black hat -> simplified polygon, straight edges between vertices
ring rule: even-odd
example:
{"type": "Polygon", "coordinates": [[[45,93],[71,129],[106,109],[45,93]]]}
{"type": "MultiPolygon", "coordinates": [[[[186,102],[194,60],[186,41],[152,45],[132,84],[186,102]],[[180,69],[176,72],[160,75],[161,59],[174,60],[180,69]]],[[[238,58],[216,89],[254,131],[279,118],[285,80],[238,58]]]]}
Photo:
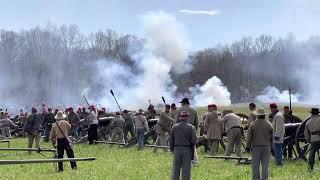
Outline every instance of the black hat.
{"type": "Polygon", "coordinates": [[[310,112],[312,114],[319,114],[319,109],[317,108],[312,108],[310,112]]]}
{"type": "Polygon", "coordinates": [[[254,103],[250,103],[249,106],[250,107],[256,108],[256,104],[254,103]]]}
{"type": "Polygon", "coordinates": [[[180,103],[186,104],[190,104],[189,99],[187,98],[183,98],[181,102],[180,103]]]}
{"type": "Polygon", "coordinates": [[[170,109],[172,107],[170,105],[166,105],[165,107],[166,109],[170,109]]]}

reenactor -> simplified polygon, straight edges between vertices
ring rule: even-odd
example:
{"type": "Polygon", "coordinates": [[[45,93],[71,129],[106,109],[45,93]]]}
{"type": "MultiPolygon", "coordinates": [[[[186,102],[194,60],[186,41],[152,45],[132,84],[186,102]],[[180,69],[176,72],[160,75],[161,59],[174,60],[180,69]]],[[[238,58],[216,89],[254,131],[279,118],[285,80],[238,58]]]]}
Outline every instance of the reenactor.
{"type": "Polygon", "coordinates": [[[272,124],[273,126],[273,133],[274,131],[273,138],[273,143],[274,153],[276,161],[276,164],[282,166],[283,164],[283,147],[282,149],[284,139],[285,131],[284,118],[283,114],[279,111],[276,103],[272,103],[271,105],[270,103],[270,109],[273,116],[272,124]]]}
{"type": "MultiPolygon", "coordinates": [[[[160,113],[160,117],[159,120],[156,125],[156,129],[157,137],[155,144],[157,146],[167,146],[166,134],[167,136],[170,130],[171,124],[172,124],[176,121],[174,119],[170,117],[170,105],[166,105],[164,111],[160,113]]],[[[157,151],[157,147],[155,147],[154,150],[155,153],[157,151]]],[[[163,150],[166,151],[166,149],[163,150]]]]}
{"type": "Polygon", "coordinates": [[[252,175],[254,180],[267,179],[268,179],[269,173],[268,173],[270,157],[270,151],[273,144],[273,130],[272,125],[270,122],[266,120],[266,114],[263,108],[257,108],[259,109],[255,112],[256,118],[257,116],[256,120],[251,123],[248,130],[247,142],[246,146],[246,150],[249,151],[251,150],[252,154],[252,175]],[[260,163],[262,167],[262,176],[260,179],[260,163]]]}
{"type": "Polygon", "coordinates": [[[195,127],[189,123],[188,124],[189,118],[189,113],[186,111],[182,111],[179,116],[179,123],[174,125],[172,129],[170,134],[169,143],[170,151],[174,153],[173,161],[172,174],[171,179],[174,180],[179,180],[180,178],[180,173],[181,171],[182,179],[185,180],[190,180],[191,176],[191,163],[193,159],[194,161],[194,154],[195,150],[194,149],[197,142],[197,138],[196,131],[195,127]]]}
{"type": "MultiPolygon", "coordinates": [[[[300,118],[292,114],[292,112],[289,107],[290,106],[284,106],[283,111],[284,120],[285,124],[296,123],[300,123],[303,121],[300,118]]],[[[288,157],[288,159],[291,159],[293,156],[294,145],[292,143],[288,143],[288,146],[287,151],[286,151],[283,153],[284,157],[288,157]]],[[[290,135],[295,133],[296,131],[294,129],[290,129],[289,127],[288,132],[285,133],[289,135],[289,138],[285,138],[284,140],[285,142],[283,143],[289,142],[294,140],[294,136],[290,136],[290,135]]]]}
{"type": "Polygon", "coordinates": [[[148,122],[150,119],[155,119],[156,116],[158,116],[158,114],[154,108],[154,106],[150,104],[148,107],[148,111],[143,114],[146,118],[148,122]]]}
{"type": "MultiPolygon", "coordinates": [[[[181,102],[179,103],[181,103],[181,107],[177,110],[177,114],[181,114],[182,111],[187,111],[189,114],[189,123],[193,125],[196,129],[197,131],[198,127],[198,115],[196,110],[190,107],[190,103],[188,98],[183,98],[181,102]]],[[[176,119],[176,123],[179,123],[180,122],[180,118],[178,116],[176,119]]]]}
{"type": "Polygon", "coordinates": [[[311,114],[311,116],[307,123],[306,122],[304,133],[306,140],[311,143],[310,151],[309,155],[308,164],[308,170],[311,171],[313,170],[315,162],[315,156],[316,152],[318,152],[320,148],[320,122],[319,109],[317,108],[312,108],[310,112],[311,114]]]}
{"type": "Polygon", "coordinates": [[[11,126],[15,127],[19,127],[11,121],[6,114],[5,114],[1,120],[0,121],[0,126],[2,134],[2,138],[3,137],[11,138],[11,128],[10,128],[11,126]]]}
{"type": "MultiPolygon", "coordinates": [[[[31,111],[31,113],[27,118],[27,120],[23,128],[23,132],[24,132],[27,134],[28,138],[28,148],[32,148],[33,143],[35,140],[35,146],[36,148],[40,148],[40,140],[41,136],[40,135],[42,119],[41,118],[37,112],[37,110],[34,106],[31,111]]],[[[29,154],[31,154],[31,151],[29,151],[29,154]]]]}
{"type": "Polygon", "coordinates": [[[256,110],[256,104],[254,103],[250,103],[249,106],[250,114],[249,112],[248,121],[248,125],[249,127],[250,123],[254,121],[255,120],[256,120],[255,112],[256,110]]]}
{"type": "Polygon", "coordinates": [[[292,114],[292,112],[289,107],[290,106],[284,106],[283,111],[283,115],[285,119],[285,121],[284,119],[285,124],[292,123],[300,123],[303,121],[300,118],[292,114]]]}
{"type": "Polygon", "coordinates": [[[133,120],[135,127],[136,131],[136,135],[137,139],[138,150],[142,150],[144,143],[144,134],[149,131],[148,123],[146,118],[143,114],[143,110],[141,109],[140,108],[137,115],[133,116],[133,120]]]}
{"type": "MultiPolygon", "coordinates": [[[[71,127],[71,125],[64,119],[66,119],[66,115],[61,111],[59,111],[55,117],[56,121],[53,125],[50,134],[51,141],[53,146],[58,148],[57,149],[58,153],[58,158],[63,158],[64,154],[64,151],[66,151],[68,158],[75,158],[74,153],[72,147],[71,147],[68,139],[67,138],[68,133],[71,127]]],[[[70,161],[71,167],[71,168],[75,170],[77,169],[77,165],[75,161],[70,161]]],[[[63,171],[63,162],[58,162],[58,171],[61,172],[63,171]]]]}
{"type": "Polygon", "coordinates": [[[98,135],[97,131],[98,123],[99,123],[98,118],[97,111],[94,105],[92,105],[88,108],[90,108],[90,112],[86,118],[86,120],[88,123],[89,128],[88,131],[88,137],[89,145],[92,145],[95,139],[96,142],[98,139],[98,135]]]}
{"type": "Polygon", "coordinates": [[[172,103],[170,109],[170,114],[171,118],[176,119],[178,115],[177,112],[177,108],[175,103],[172,103]]]}
{"type": "Polygon", "coordinates": [[[47,142],[49,141],[50,132],[51,132],[52,125],[55,121],[55,114],[53,113],[51,108],[48,108],[48,113],[45,114],[44,119],[42,125],[44,128],[45,126],[45,131],[44,135],[45,135],[44,141],[47,142]]]}
{"type": "Polygon", "coordinates": [[[113,131],[112,132],[111,140],[112,142],[125,143],[124,138],[124,131],[123,131],[125,127],[125,120],[121,117],[121,113],[120,112],[116,112],[116,116],[113,119],[111,123],[111,127],[113,131]]]}
{"type": "Polygon", "coordinates": [[[79,113],[80,119],[85,119],[89,114],[89,112],[87,112],[85,107],[82,107],[82,110],[80,114],[79,113]]]}
{"type": "Polygon", "coordinates": [[[68,112],[67,119],[68,121],[71,126],[70,132],[71,136],[72,136],[77,140],[79,139],[78,130],[78,128],[80,123],[80,119],[79,115],[75,112],[74,111],[72,107],[71,106],[68,110],[69,114],[68,112]]]}
{"type": "MultiPolygon", "coordinates": [[[[188,122],[193,125],[196,129],[196,133],[197,131],[199,126],[198,121],[198,115],[196,110],[191,107],[190,108],[190,103],[188,98],[183,98],[181,102],[181,107],[177,110],[177,114],[179,114],[180,115],[182,111],[184,111],[188,112],[188,122]]],[[[199,163],[196,149],[195,148],[194,156],[194,160],[192,162],[193,165],[195,165],[199,163]]],[[[180,123],[180,118],[178,117],[177,116],[176,123],[180,123]]]]}
{"type": "Polygon", "coordinates": [[[224,116],[221,122],[222,123],[224,123],[225,129],[227,133],[227,143],[228,141],[225,151],[225,156],[230,156],[232,151],[235,145],[235,147],[237,156],[240,157],[242,156],[241,151],[242,134],[243,132],[241,124],[241,118],[237,115],[231,110],[226,110],[223,112],[223,116],[224,116]]]}
{"type": "Polygon", "coordinates": [[[123,113],[122,117],[125,121],[124,133],[124,137],[125,143],[128,143],[129,141],[128,137],[128,133],[130,132],[131,138],[135,138],[134,125],[131,115],[128,110],[124,110],[123,113]]]}
{"type": "Polygon", "coordinates": [[[214,156],[216,154],[219,142],[221,139],[221,131],[220,127],[219,118],[217,110],[217,106],[215,104],[212,104],[208,105],[208,111],[205,115],[204,124],[204,133],[207,140],[208,145],[210,149],[210,154],[214,156]]]}

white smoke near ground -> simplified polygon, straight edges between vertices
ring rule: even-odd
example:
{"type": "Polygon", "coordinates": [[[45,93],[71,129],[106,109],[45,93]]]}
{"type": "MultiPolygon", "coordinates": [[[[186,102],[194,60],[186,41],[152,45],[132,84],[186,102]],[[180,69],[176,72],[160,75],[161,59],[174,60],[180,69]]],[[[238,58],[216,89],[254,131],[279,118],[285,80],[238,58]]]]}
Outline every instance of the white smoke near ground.
{"type": "Polygon", "coordinates": [[[193,100],[195,105],[198,106],[203,106],[214,103],[219,105],[226,106],[231,104],[230,96],[230,92],[228,90],[226,86],[224,86],[221,80],[215,76],[213,76],[213,77],[208,80],[207,80],[205,84],[201,86],[200,85],[196,85],[195,87],[190,88],[190,90],[193,95],[193,100]]]}
{"type": "MultiPolygon", "coordinates": [[[[272,86],[267,86],[261,93],[261,94],[256,97],[256,100],[263,103],[274,103],[272,102],[279,103],[289,103],[289,90],[285,90],[281,92],[276,87],[272,86]]],[[[299,102],[300,94],[296,93],[297,94],[291,94],[291,99],[292,103],[297,103],[299,102]]]]}

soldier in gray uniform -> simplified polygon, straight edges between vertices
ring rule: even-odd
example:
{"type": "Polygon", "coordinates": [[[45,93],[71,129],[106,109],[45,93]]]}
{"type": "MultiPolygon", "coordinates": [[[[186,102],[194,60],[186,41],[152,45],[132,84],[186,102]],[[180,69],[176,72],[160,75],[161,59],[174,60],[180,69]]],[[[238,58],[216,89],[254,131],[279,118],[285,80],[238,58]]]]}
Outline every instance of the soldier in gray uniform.
{"type": "Polygon", "coordinates": [[[191,174],[191,161],[193,158],[194,149],[197,141],[196,130],[194,126],[188,123],[189,113],[186,111],[184,111],[180,113],[180,123],[174,125],[171,131],[170,136],[169,142],[170,144],[170,151],[174,152],[173,163],[172,174],[171,179],[174,180],[179,180],[180,178],[180,171],[182,171],[182,179],[185,180],[190,180],[191,174]]]}
{"type": "Polygon", "coordinates": [[[266,114],[263,108],[257,108],[259,109],[255,112],[255,116],[258,118],[250,124],[248,132],[246,148],[247,151],[252,151],[252,170],[253,180],[260,180],[260,163],[262,167],[262,175],[261,179],[263,180],[267,180],[268,178],[268,173],[270,157],[270,153],[273,143],[273,128],[271,123],[270,122],[266,120],[266,114]]]}
{"type": "Polygon", "coordinates": [[[114,117],[112,122],[111,125],[112,131],[113,129],[111,140],[112,142],[125,143],[124,139],[124,135],[123,130],[125,126],[125,121],[121,116],[120,112],[116,112],[116,116],[114,117]]]}
{"type": "Polygon", "coordinates": [[[220,126],[219,117],[217,110],[217,106],[215,104],[211,104],[209,105],[208,106],[208,111],[205,115],[204,122],[204,133],[206,138],[208,142],[208,145],[210,149],[210,154],[215,157],[219,142],[221,139],[221,130],[220,126]]]}
{"type": "MultiPolygon", "coordinates": [[[[39,114],[37,114],[37,109],[33,107],[32,109],[32,113],[28,116],[25,124],[23,128],[23,132],[27,133],[28,139],[28,148],[32,148],[33,143],[35,140],[35,144],[36,148],[40,148],[40,132],[42,120],[39,114]]],[[[29,154],[31,154],[31,151],[29,151],[29,154]]]]}
{"type": "Polygon", "coordinates": [[[230,156],[230,155],[235,145],[237,157],[241,157],[242,156],[241,151],[241,141],[242,141],[241,137],[242,135],[241,118],[234,113],[233,112],[232,110],[226,110],[223,112],[224,116],[221,122],[224,123],[227,134],[227,141],[228,141],[225,152],[225,156],[230,156]]]}
{"type": "Polygon", "coordinates": [[[127,143],[129,142],[128,138],[128,134],[130,131],[131,138],[135,138],[134,126],[131,115],[129,114],[128,110],[124,110],[123,113],[122,117],[125,121],[124,136],[125,142],[127,143]]]}
{"type": "Polygon", "coordinates": [[[196,110],[191,107],[190,108],[190,103],[188,98],[183,98],[183,100],[179,103],[181,103],[181,107],[177,110],[176,114],[178,115],[176,118],[176,123],[179,123],[180,122],[179,115],[180,115],[182,111],[187,111],[189,114],[189,120],[188,120],[190,124],[192,124],[196,129],[197,131],[198,127],[198,115],[196,110]]]}
{"type": "MultiPolygon", "coordinates": [[[[159,120],[156,125],[156,129],[157,137],[155,145],[158,146],[167,146],[166,135],[169,133],[171,125],[172,124],[176,121],[174,119],[170,117],[170,105],[166,105],[165,111],[162,112],[161,111],[159,120]]],[[[154,152],[158,151],[157,150],[156,146],[154,149],[154,152]]],[[[166,149],[163,150],[166,151],[166,149]]]]}
{"type": "Polygon", "coordinates": [[[308,170],[311,171],[313,170],[315,162],[315,156],[316,152],[320,149],[320,122],[319,109],[317,108],[312,108],[311,111],[311,117],[306,124],[304,134],[307,141],[311,143],[311,145],[308,163],[308,170]]]}
{"type": "Polygon", "coordinates": [[[2,135],[4,138],[8,137],[6,138],[11,138],[11,131],[10,127],[12,126],[15,127],[19,127],[16,125],[9,119],[7,114],[4,114],[3,119],[0,120],[0,126],[2,135]]]}

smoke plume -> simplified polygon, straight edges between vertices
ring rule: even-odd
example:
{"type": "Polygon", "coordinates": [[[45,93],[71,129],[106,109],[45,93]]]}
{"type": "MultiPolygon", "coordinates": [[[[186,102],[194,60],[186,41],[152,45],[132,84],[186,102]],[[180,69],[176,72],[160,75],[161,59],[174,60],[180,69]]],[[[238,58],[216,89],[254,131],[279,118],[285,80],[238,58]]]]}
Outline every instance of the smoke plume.
{"type": "Polygon", "coordinates": [[[198,106],[203,106],[214,103],[219,105],[226,106],[231,104],[230,96],[230,92],[228,90],[226,86],[224,86],[220,79],[215,76],[214,76],[208,80],[207,81],[204,85],[200,86],[201,85],[196,85],[195,87],[191,87],[190,90],[193,95],[193,100],[195,105],[198,106]]]}
{"type": "MultiPolygon", "coordinates": [[[[260,96],[259,94],[256,98],[257,101],[264,103],[274,103],[272,102],[281,103],[289,103],[289,91],[287,90],[281,92],[275,87],[271,86],[267,86],[262,92],[260,96]]],[[[299,102],[300,95],[298,94],[292,94],[291,96],[291,100],[294,104],[295,103],[299,102]]]]}

